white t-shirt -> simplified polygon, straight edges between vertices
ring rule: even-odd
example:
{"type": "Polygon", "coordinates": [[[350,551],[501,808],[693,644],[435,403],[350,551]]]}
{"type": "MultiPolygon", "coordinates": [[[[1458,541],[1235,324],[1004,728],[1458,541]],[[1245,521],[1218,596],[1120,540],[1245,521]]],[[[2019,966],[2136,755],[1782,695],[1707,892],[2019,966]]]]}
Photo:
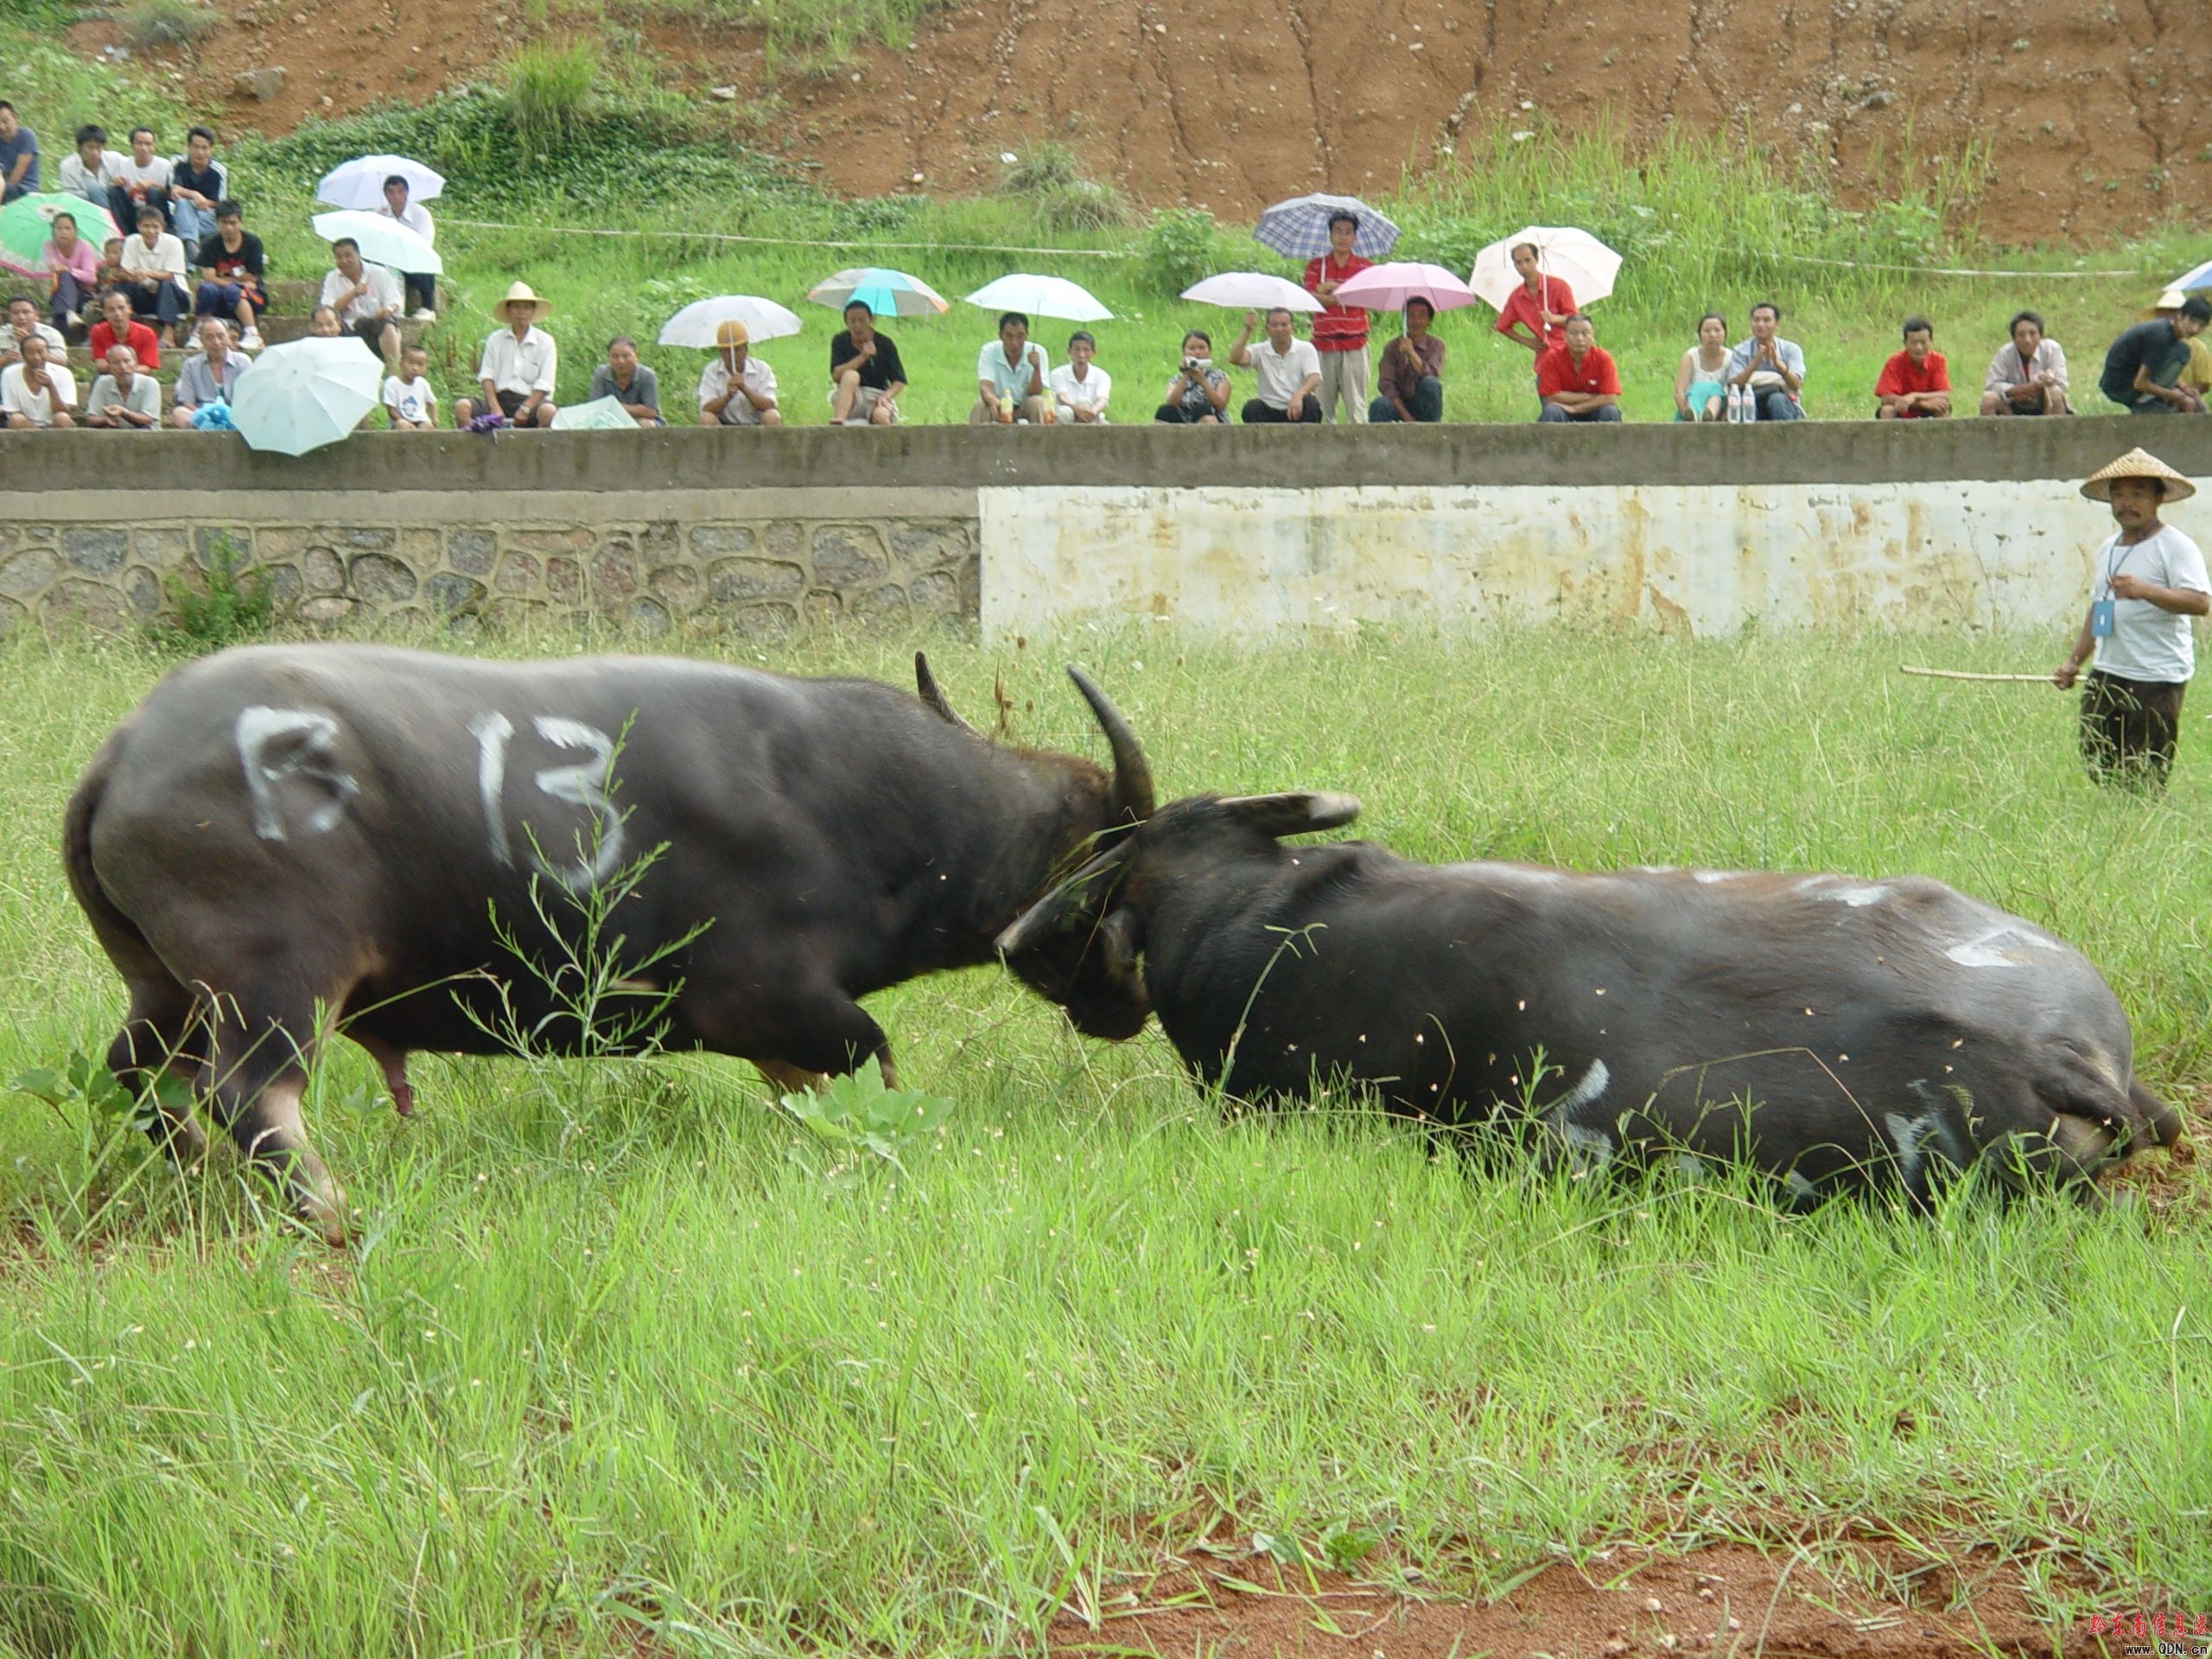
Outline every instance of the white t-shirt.
{"type": "Polygon", "coordinates": [[[404,381],[395,375],[387,376],[384,383],[382,400],[386,409],[396,413],[399,418],[412,423],[420,423],[429,418],[429,413],[435,405],[435,395],[427,380],[419,377],[410,381],[404,381]]]}
{"type": "Polygon", "coordinates": [[[123,156],[118,169],[118,181],[130,188],[135,200],[143,200],[147,192],[154,189],[167,190],[172,181],[172,165],[168,160],[156,156],[142,166],[132,156],[123,156]]]}
{"type": "Polygon", "coordinates": [[[1072,364],[1065,364],[1052,370],[1048,380],[1049,392],[1057,404],[1099,410],[1105,406],[1110,393],[1111,378],[1093,361],[1082,381],[1076,380],[1072,364]]]}
{"type": "Polygon", "coordinates": [[[186,273],[185,254],[181,239],[175,233],[161,232],[152,248],[148,247],[142,234],[130,234],[124,241],[119,261],[123,270],[152,277],[166,276],[181,285],[186,273]]]}
{"type": "Polygon", "coordinates": [[[73,376],[66,367],[49,361],[45,370],[52,390],[46,392],[33,393],[26,388],[24,365],[18,362],[0,372],[0,409],[11,415],[21,414],[35,428],[51,427],[58,396],[60,408],[73,408],[77,397],[73,376]]]}
{"type": "MultiPolygon", "coordinates": [[[[2129,680],[2164,683],[2186,682],[2193,677],[2193,639],[2190,617],[2165,611],[2146,600],[2115,600],[2113,633],[2096,641],[2094,669],[2129,680]]],[[[2117,532],[2100,547],[2093,560],[2092,601],[2110,599],[2112,576],[2126,573],[2164,587],[2212,594],[2202,553],[2190,537],[2168,524],[2153,536],[2130,547],[2120,547],[2117,532]]]]}
{"type": "Polygon", "coordinates": [[[335,268],[326,274],[320,295],[320,303],[337,310],[342,324],[372,319],[388,310],[396,312],[402,304],[403,295],[398,277],[386,267],[365,262],[361,268],[368,291],[339,308],[338,298],[355,285],[335,268]]]}
{"type": "Polygon", "coordinates": [[[1318,351],[1310,341],[1294,339],[1287,353],[1278,353],[1271,341],[1264,339],[1249,349],[1249,357],[1255,367],[1259,400],[1272,408],[1287,411],[1298,388],[1310,376],[1318,376],[1320,365],[1318,351]]]}
{"type": "MultiPolygon", "coordinates": [[[[731,377],[725,359],[718,353],[702,373],[697,401],[701,408],[729,392],[731,377]]],[[[777,396],[777,384],[772,370],[758,354],[748,353],[742,373],[743,384],[756,394],[772,398],[777,396]]],[[[717,416],[722,424],[741,425],[760,424],[763,412],[742,395],[732,396],[717,416]]]]}

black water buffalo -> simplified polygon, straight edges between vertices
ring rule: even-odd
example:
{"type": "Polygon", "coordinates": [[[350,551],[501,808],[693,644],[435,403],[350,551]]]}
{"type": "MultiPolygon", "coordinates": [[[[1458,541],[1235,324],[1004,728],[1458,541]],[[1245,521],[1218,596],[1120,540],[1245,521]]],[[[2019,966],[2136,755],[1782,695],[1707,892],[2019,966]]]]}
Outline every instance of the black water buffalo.
{"type": "Polygon", "coordinates": [[[1001,937],[1010,965],[1031,950],[1089,937],[1111,973],[1135,976],[1192,1071],[1243,1098],[1298,1095],[1335,1078],[1370,1087],[1393,1109],[1460,1125],[1525,1109],[1549,1155],[1595,1165],[1619,1154],[1749,1160],[1808,1203],[1840,1186],[1871,1182],[1924,1202],[1934,1181],[1995,1149],[2010,1179],[2077,1182],[2146,1142],[2173,1143],[2178,1116],[2133,1077],[2130,1027],[2113,995],[2088,961],[2037,927],[1929,880],[1690,870],[1580,874],[1513,863],[1414,865],[1366,842],[1285,848],[1278,838],[1349,823],[1359,804],[1344,795],[1289,795],[1175,801],[1096,856],[1001,937]]]}
{"type": "MultiPolygon", "coordinates": [[[[130,995],[108,1064],[133,1089],[168,1071],[190,1081],[243,1148],[279,1176],[298,1211],[334,1236],[343,1232],[343,1201],[301,1125],[301,1085],[321,1038],[339,1028],[378,1056],[404,1111],[407,1050],[597,1052],[655,1042],[740,1055],[787,1087],[890,1053],[883,1031],[856,999],[918,974],[992,960],[993,940],[1093,836],[1147,816],[1154,794],[1140,745],[1103,694],[1071,669],[1110,743],[1116,766],[986,743],[953,715],[918,656],[920,698],[862,680],[808,681],[702,662],[635,658],[495,664],[365,645],[234,649],[175,671],[106,741],[82,777],[66,813],[64,859],[71,887],[130,995]],[[577,959],[594,925],[601,961],[577,959]]],[[[1080,942],[1024,961],[1022,976],[1092,1033],[1126,1038],[1147,1018],[1141,991],[1083,961],[1080,942]]],[[[156,1132],[181,1158],[205,1145],[191,1115],[168,1108],[156,1132]]]]}

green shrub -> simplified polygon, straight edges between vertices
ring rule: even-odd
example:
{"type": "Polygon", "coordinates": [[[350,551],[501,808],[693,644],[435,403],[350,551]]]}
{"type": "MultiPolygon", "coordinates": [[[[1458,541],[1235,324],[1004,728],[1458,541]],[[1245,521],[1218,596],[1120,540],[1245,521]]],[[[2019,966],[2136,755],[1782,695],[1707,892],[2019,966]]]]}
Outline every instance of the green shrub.
{"type": "Polygon", "coordinates": [[[588,39],[578,38],[566,41],[525,46],[518,52],[509,66],[506,90],[507,115],[516,139],[528,150],[550,153],[562,149],[582,136],[591,124],[601,61],[597,46],[588,39]]]}
{"type": "Polygon", "coordinates": [[[1255,244],[1240,247],[1208,212],[1193,207],[1157,212],[1136,238],[1135,251],[1137,275],[1143,283],[1176,293],[1210,275],[1261,261],[1274,264],[1277,257],[1255,244]]]}
{"type": "Polygon", "coordinates": [[[118,19],[124,36],[137,48],[143,51],[195,45],[218,29],[221,19],[211,10],[191,0],[134,0],[118,19]]]}
{"type": "Polygon", "coordinates": [[[1077,231],[1122,228],[1131,221],[1128,207],[1118,189],[1084,175],[1074,153],[1065,144],[1046,140],[1021,149],[1002,181],[1003,193],[1023,200],[1041,224],[1053,230],[1077,231]]]}
{"type": "Polygon", "coordinates": [[[268,572],[251,566],[226,535],[218,534],[206,552],[203,583],[195,587],[181,574],[170,574],[164,584],[173,613],[167,632],[175,642],[195,650],[213,650],[267,633],[275,619],[275,597],[268,572]]]}

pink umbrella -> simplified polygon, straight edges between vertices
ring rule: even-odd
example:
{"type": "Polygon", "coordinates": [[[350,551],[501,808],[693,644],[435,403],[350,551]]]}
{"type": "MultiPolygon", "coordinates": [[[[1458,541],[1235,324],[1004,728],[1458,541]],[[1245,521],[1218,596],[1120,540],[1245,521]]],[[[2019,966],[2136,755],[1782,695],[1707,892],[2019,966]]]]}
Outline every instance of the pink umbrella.
{"type": "Polygon", "coordinates": [[[1400,310],[1412,299],[1427,299],[1438,312],[1473,304],[1478,296],[1465,283],[1441,266],[1417,262],[1392,262],[1376,264],[1343,282],[1335,291],[1337,302],[1375,311],[1400,310]]]}

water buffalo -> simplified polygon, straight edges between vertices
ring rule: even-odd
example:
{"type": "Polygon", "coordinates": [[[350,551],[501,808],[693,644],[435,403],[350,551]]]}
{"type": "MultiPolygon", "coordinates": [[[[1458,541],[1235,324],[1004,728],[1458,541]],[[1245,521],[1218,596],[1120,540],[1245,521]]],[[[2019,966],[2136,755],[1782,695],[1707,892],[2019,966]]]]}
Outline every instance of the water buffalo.
{"type": "MultiPolygon", "coordinates": [[[[303,1133],[301,1088],[321,1039],[340,1029],[378,1057],[404,1111],[406,1051],[594,1052],[655,1043],[741,1055],[788,1087],[890,1053],[883,1031],[856,999],[918,974],[992,960],[993,939],[1094,836],[1148,814],[1153,788],[1140,745],[1103,694],[1071,668],[1109,741],[1116,766],[986,743],[952,714],[918,655],[918,697],[859,680],[805,680],[701,662],[633,657],[500,664],[366,645],[323,645],[231,650],[175,671],[105,741],[80,780],[65,814],[64,858],[72,888],[130,995],[108,1064],[126,1086],[143,1090],[165,1071],[189,1081],[242,1148],[277,1176],[296,1211],[335,1239],[344,1232],[343,1198],[303,1133]],[[579,959],[589,928],[601,960],[579,959]]],[[[1093,1034],[1127,1038],[1147,1015],[1136,987],[1087,963],[1075,943],[1024,960],[1022,976],[1093,1034]]],[[[187,1160],[205,1144],[191,1113],[168,1106],[155,1133],[187,1160]]]]}
{"type": "Polygon", "coordinates": [[[1000,949],[1017,969],[1027,951],[1089,938],[1109,973],[1136,978],[1190,1070],[1243,1098],[1297,1096],[1335,1078],[1372,1088],[1392,1109],[1456,1124],[1486,1122],[1516,1106],[1530,1114],[1548,1154],[1588,1164],[1657,1155],[1751,1160],[1806,1203],[1847,1185],[1883,1185],[1924,1203],[1936,1182],[1994,1149],[2012,1181],[2079,1182],[2145,1142],[2173,1143],[2179,1117],[2133,1077],[2130,1027],[2117,999],[2087,959],[2043,930],[1930,880],[1694,870],[1580,874],[1510,862],[1414,865],[1367,842],[1284,847],[1281,837],[1346,824],[1360,810],[1346,795],[1298,794],[1173,802],[1090,860],[1001,936],[1000,949]]]}

